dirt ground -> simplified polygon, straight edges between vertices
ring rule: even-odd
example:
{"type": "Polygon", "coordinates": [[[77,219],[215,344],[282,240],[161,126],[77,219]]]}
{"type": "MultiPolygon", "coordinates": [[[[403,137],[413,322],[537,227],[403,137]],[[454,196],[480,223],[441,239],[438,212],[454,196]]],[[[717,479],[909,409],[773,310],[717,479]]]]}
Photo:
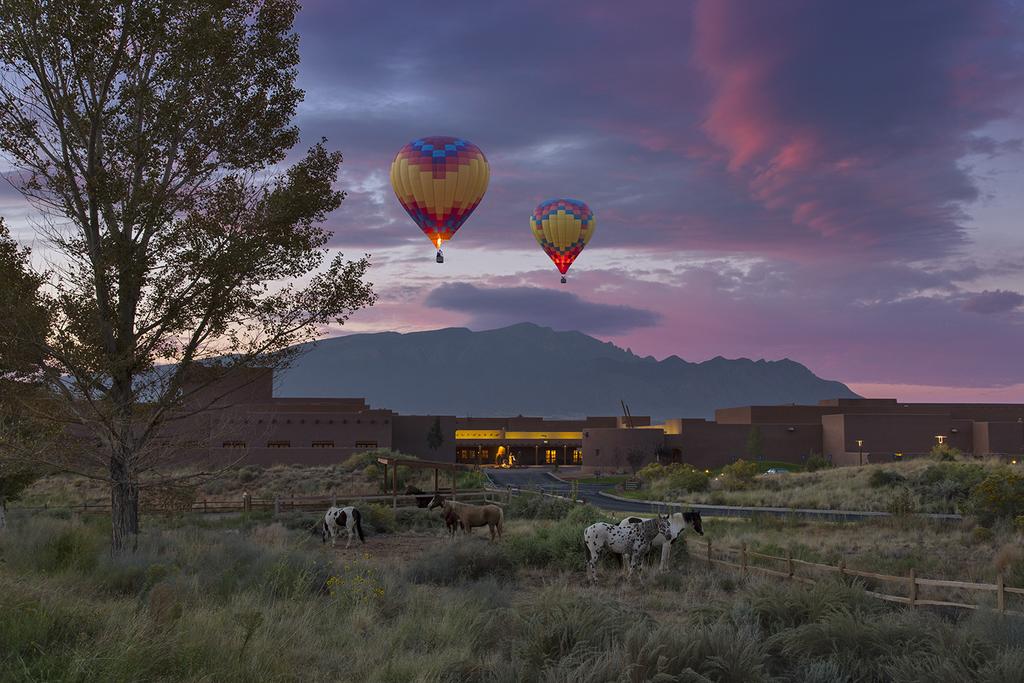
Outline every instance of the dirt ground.
{"type": "MultiPolygon", "coordinates": [[[[442,528],[435,532],[405,532],[368,536],[365,543],[360,543],[356,537],[349,548],[345,548],[345,536],[339,538],[335,552],[340,562],[367,560],[384,564],[395,561],[403,562],[417,557],[428,550],[442,544],[449,543],[447,535],[442,528]]],[[[477,533],[478,538],[483,542],[484,535],[477,533]]]]}

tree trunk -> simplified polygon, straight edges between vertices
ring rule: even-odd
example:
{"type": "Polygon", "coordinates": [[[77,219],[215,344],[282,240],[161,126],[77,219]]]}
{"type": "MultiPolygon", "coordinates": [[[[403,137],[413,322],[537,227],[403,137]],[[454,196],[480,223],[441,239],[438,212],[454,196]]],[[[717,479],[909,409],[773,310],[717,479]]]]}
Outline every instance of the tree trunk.
{"type": "Polygon", "coordinates": [[[139,531],[139,514],[138,487],[124,461],[112,456],[110,463],[111,479],[111,495],[112,525],[111,550],[114,555],[135,550],[139,531]]]}
{"type": "Polygon", "coordinates": [[[0,532],[6,528],[6,499],[4,496],[0,496],[0,532]]]}

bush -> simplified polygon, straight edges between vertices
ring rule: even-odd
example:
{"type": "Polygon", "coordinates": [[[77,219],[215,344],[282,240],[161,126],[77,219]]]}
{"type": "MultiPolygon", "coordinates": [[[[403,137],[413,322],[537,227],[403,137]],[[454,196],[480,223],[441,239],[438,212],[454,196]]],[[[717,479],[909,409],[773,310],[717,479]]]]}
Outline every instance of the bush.
{"type": "Polygon", "coordinates": [[[895,515],[902,515],[914,513],[919,509],[919,501],[910,488],[904,486],[897,489],[890,498],[887,504],[886,508],[889,513],[895,515]]]}
{"type": "Polygon", "coordinates": [[[503,582],[514,579],[516,572],[516,565],[510,554],[502,545],[470,539],[459,538],[452,543],[438,546],[407,563],[405,573],[407,578],[414,583],[441,585],[452,585],[487,578],[493,578],[503,582]]]}
{"type": "Polygon", "coordinates": [[[942,461],[954,461],[962,458],[962,452],[958,449],[951,446],[947,443],[933,445],[930,453],[930,457],[935,460],[942,461]]]}
{"type": "Polygon", "coordinates": [[[722,487],[728,490],[738,490],[748,488],[754,481],[759,471],[758,464],[741,459],[722,468],[722,472],[721,477],[722,487]]]}
{"type": "Polygon", "coordinates": [[[832,468],[832,463],[827,460],[822,454],[812,453],[807,459],[804,466],[808,472],[814,472],[823,469],[832,468]]]}
{"type": "Polygon", "coordinates": [[[393,533],[397,528],[396,512],[390,507],[380,503],[371,503],[360,508],[363,515],[364,529],[368,526],[371,531],[378,533],[393,533]]]}
{"type": "Polygon", "coordinates": [[[872,471],[869,477],[869,485],[874,488],[881,488],[904,483],[905,479],[902,475],[895,471],[883,469],[877,469],[872,471]]]}
{"type": "Polygon", "coordinates": [[[971,490],[966,507],[968,512],[977,516],[983,525],[989,526],[999,519],[1011,519],[1024,514],[1024,476],[1005,468],[1001,468],[986,477],[971,490]]]}
{"type": "Polygon", "coordinates": [[[505,518],[536,519],[563,519],[576,504],[570,501],[531,493],[523,493],[512,497],[508,505],[504,506],[505,518]]]}

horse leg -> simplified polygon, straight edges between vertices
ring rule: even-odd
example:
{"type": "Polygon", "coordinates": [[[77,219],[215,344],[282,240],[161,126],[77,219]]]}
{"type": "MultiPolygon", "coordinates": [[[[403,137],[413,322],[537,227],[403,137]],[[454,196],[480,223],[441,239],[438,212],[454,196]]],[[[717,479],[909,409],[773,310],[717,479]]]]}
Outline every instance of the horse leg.
{"type": "Polygon", "coordinates": [[[353,536],[353,528],[348,528],[347,531],[347,540],[345,548],[348,549],[350,546],[353,536]]]}

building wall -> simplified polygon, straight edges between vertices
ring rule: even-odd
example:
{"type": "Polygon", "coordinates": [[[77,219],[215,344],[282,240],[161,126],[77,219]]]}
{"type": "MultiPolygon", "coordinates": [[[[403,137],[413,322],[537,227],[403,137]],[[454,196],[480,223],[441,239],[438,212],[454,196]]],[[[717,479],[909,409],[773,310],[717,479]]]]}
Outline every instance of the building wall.
{"type": "Polygon", "coordinates": [[[590,428],[583,431],[582,445],[583,451],[583,467],[589,470],[598,470],[604,472],[627,472],[631,470],[627,457],[633,450],[639,450],[645,453],[645,463],[653,461],[656,449],[664,443],[664,435],[661,430],[649,429],[590,428]]]}
{"type": "Polygon", "coordinates": [[[1012,455],[1024,455],[1024,423],[1018,422],[988,422],[988,450],[983,454],[1012,455]]]}
{"type": "Polygon", "coordinates": [[[843,465],[856,464],[856,453],[852,462],[847,457],[845,445],[846,441],[845,430],[845,416],[841,414],[822,415],[822,455],[836,466],[843,465]]]}
{"type": "Polygon", "coordinates": [[[457,419],[453,416],[440,416],[441,430],[443,437],[442,445],[436,450],[431,450],[427,444],[427,436],[435,421],[435,416],[416,416],[396,415],[393,421],[392,447],[396,450],[426,460],[446,462],[455,462],[456,444],[455,433],[457,426],[457,419]]]}
{"type": "MultiPolygon", "coordinates": [[[[951,436],[952,421],[947,414],[845,414],[822,417],[827,435],[834,426],[834,420],[842,421],[842,433],[834,432],[825,438],[826,454],[832,456],[834,464],[841,465],[856,464],[858,460],[857,439],[862,439],[866,462],[879,462],[892,460],[895,453],[899,452],[909,456],[928,452],[937,444],[936,435],[951,436]]],[[[958,443],[964,443],[962,439],[958,439],[958,443]]]]}

